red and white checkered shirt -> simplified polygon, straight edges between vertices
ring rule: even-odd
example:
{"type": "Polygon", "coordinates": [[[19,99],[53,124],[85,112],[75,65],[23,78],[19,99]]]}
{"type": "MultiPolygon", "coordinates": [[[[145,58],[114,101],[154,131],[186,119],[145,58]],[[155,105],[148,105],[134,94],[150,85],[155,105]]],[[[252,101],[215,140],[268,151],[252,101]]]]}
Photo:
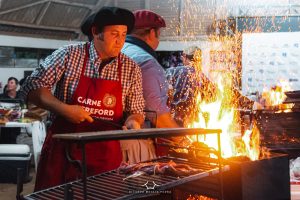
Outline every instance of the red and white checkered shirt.
{"type": "MultiPolygon", "coordinates": [[[[29,91],[41,88],[47,88],[51,90],[55,87],[54,95],[63,102],[70,103],[73,95],[78,85],[85,57],[85,44],[76,44],[74,45],[65,46],[55,51],[49,56],[45,60],[25,81],[21,89],[21,95],[26,98],[29,91]]],[[[121,78],[123,111],[130,113],[130,114],[137,113],[143,114],[144,104],[142,85],[142,77],[140,68],[132,59],[121,53],[120,58],[122,70],[121,78]]],[[[101,62],[102,62],[95,49],[93,41],[92,43],[91,41],[89,51],[90,57],[87,62],[87,66],[84,75],[91,78],[100,78],[108,80],[119,80],[117,68],[118,59],[114,59],[108,64],[104,66],[101,72],[101,76],[99,73],[99,69],[101,62]]]]}

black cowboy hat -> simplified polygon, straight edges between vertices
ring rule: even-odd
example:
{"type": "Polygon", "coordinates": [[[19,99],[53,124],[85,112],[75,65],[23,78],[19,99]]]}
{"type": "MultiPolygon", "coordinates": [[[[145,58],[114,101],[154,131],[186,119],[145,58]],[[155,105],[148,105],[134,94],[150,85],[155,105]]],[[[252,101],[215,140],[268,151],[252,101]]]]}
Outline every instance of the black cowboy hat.
{"type": "Polygon", "coordinates": [[[92,25],[95,25],[98,29],[101,32],[104,26],[113,25],[126,25],[127,27],[127,32],[130,33],[134,26],[135,20],[135,18],[132,12],[126,9],[115,7],[103,7],[96,13],[95,14],[94,19],[92,25]]]}
{"type": "Polygon", "coordinates": [[[88,37],[91,42],[92,38],[92,33],[91,28],[93,24],[94,18],[96,14],[97,13],[95,13],[91,15],[85,19],[83,23],[82,23],[80,27],[83,34],[87,36],[88,36],[88,37]]]}

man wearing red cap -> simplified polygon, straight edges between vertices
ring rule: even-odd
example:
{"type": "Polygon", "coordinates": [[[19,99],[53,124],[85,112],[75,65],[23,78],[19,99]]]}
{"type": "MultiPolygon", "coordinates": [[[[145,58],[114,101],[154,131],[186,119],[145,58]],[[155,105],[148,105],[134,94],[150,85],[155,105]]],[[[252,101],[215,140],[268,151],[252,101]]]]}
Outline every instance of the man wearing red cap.
{"type": "MultiPolygon", "coordinates": [[[[135,24],[131,34],[127,36],[125,44],[122,50],[122,52],[138,63],[142,70],[143,86],[143,93],[145,100],[145,106],[146,110],[155,111],[157,114],[157,122],[152,122],[159,128],[169,128],[179,127],[171,116],[169,107],[167,105],[168,82],[167,82],[164,70],[157,60],[157,56],[155,52],[159,44],[160,29],[166,27],[165,21],[160,15],[148,10],[138,10],[134,12],[135,18],[135,24]]],[[[143,150],[145,154],[151,156],[151,149],[153,149],[151,142],[143,140],[138,140],[140,146],[145,147],[141,152],[142,156],[143,156],[143,150]]],[[[135,145],[130,144],[128,140],[121,143],[121,148],[130,152],[130,148],[135,145]]]]}
{"type": "MultiPolygon", "coordinates": [[[[52,124],[49,130],[44,143],[38,167],[35,190],[40,190],[80,178],[80,170],[74,165],[67,161],[65,154],[66,146],[60,141],[52,139],[53,134],[95,131],[113,130],[118,128],[104,121],[107,120],[130,129],[139,129],[144,119],[143,113],[144,101],[142,94],[142,87],[141,70],[135,62],[120,52],[124,44],[126,35],[134,26],[134,15],[129,10],[113,7],[103,7],[94,16],[91,27],[92,41],[82,44],[71,45],[60,48],[49,56],[45,60],[26,80],[23,85],[22,94],[29,101],[44,109],[50,110],[52,114],[51,118],[52,124]],[[55,85],[54,95],[51,91],[55,85]],[[125,119],[123,113],[127,114],[125,119]],[[93,120],[99,118],[103,120],[93,120]]],[[[93,175],[119,167],[122,157],[119,141],[106,141],[86,144],[87,171],[88,175],[93,175]]],[[[81,160],[80,148],[75,144],[67,147],[73,160],[81,160]]]]}

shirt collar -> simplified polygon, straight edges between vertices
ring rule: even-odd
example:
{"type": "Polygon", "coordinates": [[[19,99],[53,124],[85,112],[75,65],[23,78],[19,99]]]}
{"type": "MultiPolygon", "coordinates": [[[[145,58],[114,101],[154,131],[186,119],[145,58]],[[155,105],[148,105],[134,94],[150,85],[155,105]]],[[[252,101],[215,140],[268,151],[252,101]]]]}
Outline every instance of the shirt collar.
{"type": "MultiPolygon", "coordinates": [[[[95,65],[95,63],[99,63],[99,65],[102,61],[102,60],[99,56],[96,50],[95,46],[94,41],[91,41],[90,44],[89,53],[90,59],[95,65]]],[[[113,59],[112,58],[111,62],[107,63],[110,64],[111,64],[117,61],[117,57],[113,59]]]]}
{"type": "Polygon", "coordinates": [[[156,59],[157,59],[157,55],[156,53],[147,43],[140,39],[130,35],[127,35],[126,40],[126,42],[133,44],[138,46],[151,55],[156,59]]]}
{"type": "Polygon", "coordinates": [[[98,55],[98,54],[95,48],[94,41],[91,41],[90,44],[89,52],[90,60],[94,62],[99,60],[100,62],[101,60],[101,59],[98,55]]]}

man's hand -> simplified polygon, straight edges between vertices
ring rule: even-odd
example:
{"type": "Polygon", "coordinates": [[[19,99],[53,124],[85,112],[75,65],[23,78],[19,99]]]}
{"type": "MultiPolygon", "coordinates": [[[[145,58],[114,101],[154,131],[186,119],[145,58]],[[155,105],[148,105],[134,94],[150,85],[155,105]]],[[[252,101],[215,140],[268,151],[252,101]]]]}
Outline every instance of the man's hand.
{"type": "Polygon", "coordinates": [[[140,114],[133,114],[129,116],[125,122],[123,128],[123,130],[134,129],[141,129],[141,125],[144,121],[144,119],[142,115],[140,114]]]}
{"type": "Polygon", "coordinates": [[[70,105],[63,102],[56,98],[51,92],[51,91],[46,88],[39,88],[28,93],[28,101],[31,102],[39,107],[50,111],[54,113],[63,117],[69,121],[73,123],[80,123],[87,120],[89,122],[93,122],[93,120],[89,113],[84,110],[82,106],[76,105],[70,105]]]}
{"type": "Polygon", "coordinates": [[[73,123],[77,123],[77,124],[82,122],[87,121],[91,123],[94,121],[92,117],[91,118],[90,113],[86,112],[82,106],[76,105],[67,105],[66,103],[65,107],[64,112],[61,113],[62,116],[69,121],[73,123]]]}
{"type": "Polygon", "coordinates": [[[136,120],[132,119],[130,120],[126,120],[126,121],[123,127],[123,130],[134,129],[141,129],[141,126],[136,120]]]}

